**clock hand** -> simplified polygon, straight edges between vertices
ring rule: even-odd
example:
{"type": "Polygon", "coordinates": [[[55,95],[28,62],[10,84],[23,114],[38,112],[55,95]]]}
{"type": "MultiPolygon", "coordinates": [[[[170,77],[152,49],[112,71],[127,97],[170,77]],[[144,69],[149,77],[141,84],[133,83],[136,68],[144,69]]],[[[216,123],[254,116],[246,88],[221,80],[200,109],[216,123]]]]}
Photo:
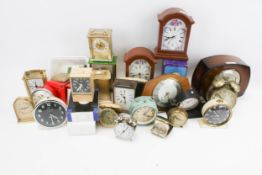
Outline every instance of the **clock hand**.
{"type": "Polygon", "coordinates": [[[77,90],[78,91],[80,91],[81,90],[83,85],[81,84],[80,84],[77,90]]]}
{"type": "Polygon", "coordinates": [[[126,128],[119,134],[121,135],[127,131],[128,130],[128,126],[126,126],[126,128]]]}
{"type": "Polygon", "coordinates": [[[51,119],[52,124],[54,124],[53,118],[51,113],[49,118],[51,119]]]}

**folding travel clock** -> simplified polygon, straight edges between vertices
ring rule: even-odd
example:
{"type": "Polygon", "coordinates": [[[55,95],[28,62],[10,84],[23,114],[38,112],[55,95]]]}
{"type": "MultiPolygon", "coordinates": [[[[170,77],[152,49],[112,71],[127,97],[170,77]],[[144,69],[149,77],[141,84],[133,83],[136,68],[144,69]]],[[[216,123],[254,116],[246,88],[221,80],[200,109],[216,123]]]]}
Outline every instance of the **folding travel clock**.
{"type": "Polygon", "coordinates": [[[159,27],[158,44],[155,50],[155,57],[158,59],[163,59],[163,73],[178,73],[184,76],[187,74],[187,65],[188,57],[187,53],[188,45],[191,29],[191,26],[195,23],[191,16],[187,15],[185,11],[179,8],[170,8],[165,10],[160,14],[158,15],[159,27]]]}

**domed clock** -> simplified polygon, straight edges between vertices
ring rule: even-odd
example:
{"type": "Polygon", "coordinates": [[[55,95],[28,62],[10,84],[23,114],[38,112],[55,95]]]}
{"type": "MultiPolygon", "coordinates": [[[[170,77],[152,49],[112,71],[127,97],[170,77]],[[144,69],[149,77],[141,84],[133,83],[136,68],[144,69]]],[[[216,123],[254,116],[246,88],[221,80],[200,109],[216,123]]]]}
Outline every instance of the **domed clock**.
{"type": "Polygon", "coordinates": [[[160,14],[158,16],[158,20],[160,24],[159,29],[158,44],[155,50],[155,56],[159,59],[167,59],[186,60],[188,59],[187,52],[188,45],[191,29],[192,24],[194,24],[194,21],[191,16],[188,16],[186,12],[183,10],[179,8],[169,8],[164,11],[160,14]]]}
{"type": "Polygon", "coordinates": [[[126,75],[127,77],[131,77],[140,78],[148,80],[152,79],[154,75],[154,69],[156,62],[154,55],[149,49],[142,47],[137,47],[128,51],[125,55],[124,60],[126,64],[126,75]]]}

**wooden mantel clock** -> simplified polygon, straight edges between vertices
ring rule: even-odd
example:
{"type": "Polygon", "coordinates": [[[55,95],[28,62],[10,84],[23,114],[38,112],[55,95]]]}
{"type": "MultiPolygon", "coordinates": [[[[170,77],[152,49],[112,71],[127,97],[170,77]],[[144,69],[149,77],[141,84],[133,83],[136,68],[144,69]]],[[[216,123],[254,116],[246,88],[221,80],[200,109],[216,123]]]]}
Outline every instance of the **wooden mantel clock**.
{"type": "Polygon", "coordinates": [[[159,29],[158,44],[155,50],[155,54],[156,58],[161,59],[187,60],[188,58],[187,54],[188,44],[191,30],[191,26],[195,23],[191,16],[188,16],[186,12],[183,10],[179,8],[169,8],[164,11],[160,14],[158,16],[158,20],[160,24],[159,29]]]}
{"type": "Polygon", "coordinates": [[[154,55],[149,49],[142,47],[137,47],[130,50],[125,54],[124,59],[124,60],[126,64],[126,76],[128,77],[141,78],[147,80],[149,80],[153,78],[154,74],[154,69],[156,62],[154,55]]]}

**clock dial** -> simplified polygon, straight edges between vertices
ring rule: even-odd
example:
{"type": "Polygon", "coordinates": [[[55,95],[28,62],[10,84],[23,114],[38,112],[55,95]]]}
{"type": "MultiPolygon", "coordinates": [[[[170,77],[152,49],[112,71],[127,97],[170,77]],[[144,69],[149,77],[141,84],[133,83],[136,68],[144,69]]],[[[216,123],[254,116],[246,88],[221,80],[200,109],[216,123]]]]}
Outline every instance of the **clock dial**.
{"type": "Polygon", "coordinates": [[[89,93],[91,92],[91,88],[90,83],[91,83],[89,78],[72,78],[72,91],[78,93],[89,93]]]}
{"type": "Polygon", "coordinates": [[[218,99],[216,98],[224,100],[232,109],[235,105],[237,100],[237,93],[235,93],[231,90],[227,88],[220,88],[222,89],[215,90],[211,96],[211,99],[218,99]]]}
{"type": "Polygon", "coordinates": [[[118,119],[118,115],[113,109],[107,108],[106,109],[102,109],[101,114],[100,112],[100,117],[99,119],[102,126],[107,127],[114,127],[116,123],[117,117],[118,119]]]}
{"type": "Polygon", "coordinates": [[[44,86],[44,82],[43,79],[39,78],[40,79],[31,79],[27,80],[27,84],[29,88],[30,93],[32,94],[36,89],[44,86]]]}
{"type": "Polygon", "coordinates": [[[151,67],[150,65],[146,60],[142,59],[137,59],[133,61],[129,66],[129,77],[141,78],[144,79],[148,80],[150,79],[151,67]]]}
{"type": "Polygon", "coordinates": [[[176,105],[176,97],[181,90],[181,87],[179,83],[174,79],[169,78],[164,80],[163,80],[159,82],[156,86],[153,91],[153,98],[156,102],[158,106],[163,107],[167,107],[176,105]]]}
{"type": "Polygon", "coordinates": [[[48,98],[53,96],[53,95],[49,90],[45,89],[38,89],[33,92],[32,97],[34,104],[38,104],[36,103],[43,99],[48,98]]]}
{"type": "Polygon", "coordinates": [[[153,122],[156,116],[156,110],[150,107],[144,106],[146,107],[142,107],[138,109],[133,113],[132,118],[134,118],[137,122],[137,124],[142,125],[151,124],[149,123],[153,122]]]}
{"type": "Polygon", "coordinates": [[[105,52],[109,51],[109,45],[108,41],[105,40],[101,38],[95,38],[93,41],[93,49],[97,52],[105,52]]]}
{"type": "Polygon", "coordinates": [[[214,125],[220,125],[226,123],[229,119],[230,115],[231,117],[231,112],[229,108],[225,105],[217,105],[215,106],[214,106],[210,108],[205,112],[203,118],[204,116],[205,121],[209,124],[214,125]]]}
{"type": "Polygon", "coordinates": [[[114,99],[116,104],[120,105],[121,108],[125,110],[129,110],[128,109],[130,105],[134,99],[135,95],[135,93],[134,89],[130,89],[118,87],[115,87],[114,92],[114,99]]]}
{"type": "Polygon", "coordinates": [[[34,112],[35,120],[40,124],[46,127],[56,127],[60,126],[65,123],[66,119],[66,109],[64,104],[54,100],[45,100],[47,101],[40,102],[36,107],[34,112]]]}
{"type": "Polygon", "coordinates": [[[180,127],[184,126],[187,121],[188,117],[188,116],[187,112],[181,109],[177,108],[174,108],[170,110],[168,114],[168,118],[171,124],[175,127],[180,127]]]}
{"type": "Polygon", "coordinates": [[[115,128],[114,130],[117,137],[123,139],[127,140],[131,140],[133,138],[134,134],[135,131],[133,127],[128,125],[128,124],[124,122],[122,123],[118,123],[115,128]]]}
{"type": "Polygon", "coordinates": [[[162,42],[161,50],[176,51],[184,51],[185,44],[186,38],[187,28],[185,24],[182,20],[178,19],[172,19],[166,23],[163,29],[162,42]]]}
{"type": "Polygon", "coordinates": [[[17,114],[17,116],[19,120],[26,120],[27,118],[31,118],[33,117],[32,113],[33,115],[33,105],[29,99],[25,98],[18,98],[14,103],[14,108],[17,114]]]}
{"type": "Polygon", "coordinates": [[[186,99],[180,103],[180,107],[184,109],[189,110],[196,108],[199,103],[199,100],[196,98],[188,98],[186,99]]]}

